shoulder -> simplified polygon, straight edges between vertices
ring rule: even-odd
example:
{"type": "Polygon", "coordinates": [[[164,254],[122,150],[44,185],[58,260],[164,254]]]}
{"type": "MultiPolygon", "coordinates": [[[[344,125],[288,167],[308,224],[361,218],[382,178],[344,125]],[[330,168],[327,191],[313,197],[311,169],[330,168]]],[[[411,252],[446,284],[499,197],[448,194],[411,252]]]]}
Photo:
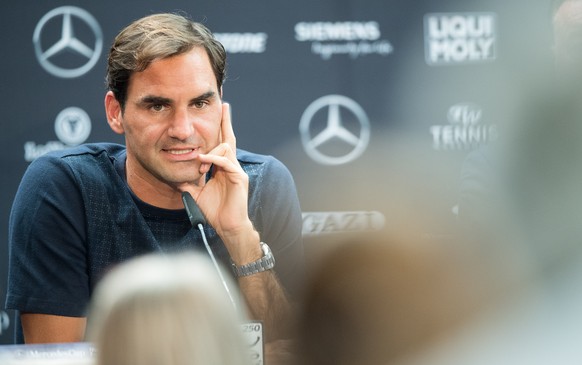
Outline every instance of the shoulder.
{"type": "Polygon", "coordinates": [[[283,185],[295,185],[294,180],[290,171],[282,162],[273,156],[260,154],[255,153],[239,149],[237,149],[237,158],[241,166],[248,176],[249,176],[251,185],[255,183],[261,184],[265,186],[272,185],[276,187],[280,187],[283,185]]]}
{"type": "Polygon", "coordinates": [[[88,143],[73,147],[72,147],[57,151],[50,152],[45,155],[40,157],[39,159],[63,159],[76,156],[93,156],[104,155],[114,157],[126,154],[125,153],[125,146],[114,143],[88,143]]]}
{"type": "Polygon", "coordinates": [[[296,191],[296,187],[294,179],[288,168],[279,160],[273,156],[254,153],[238,149],[237,152],[237,158],[243,169],[249,177],[249,194],[267,195],[271,196],[270,201],[275,207],[274,200],[279,199],[286,201],[291,198],[295,199],[296,191]]]}
{"type": "Polygon", "coordinates": [[[287,167],[283,163],[273,156],[255,153],[240,149],[237,149],[237,159],[245,171],[246,171],[249,166],[256,165],[260,165],[262,170],[274,170],[278,171],[287,172],[287,167]]]}
{"type": "Polygon", "coordinates": [[[57,151],[52,151],[37,158],[29,165],[23,177],[23,183],[28,183],[34,186],[62,184],[67,186],[67,181],[71,182],[97,175],[102,175],[104,172],[109,175],[114,171],[117,160],[125,161],[125,147],[117,144],[103,143],[95,143],[93,144],[85,144],[57,151]]]}
{"type": "MultiPolygon", "coordinates": [[[[109,143],[90,143],[55,151],[52,151],[37,158],[31,163],[30,168],[35,169],[42,168],[47,166],[64,165],[70,165],[75,161],[82,161],[87,164],[100,158],[107,159],[113,161],[125,157],[125,146],[119,144],[109,143]]],[[[83,167],[83,164],[76,164],[80,167],[83,167]]]]}
{"type": "Polygon", "coordinates": [[[241,149],[237,149],[237,160],[241,163],[263,163],[267,162],[272,159],[274,159],[275,158],[269,155],[266,155],[250,152],[246,150],[241,149]]]}

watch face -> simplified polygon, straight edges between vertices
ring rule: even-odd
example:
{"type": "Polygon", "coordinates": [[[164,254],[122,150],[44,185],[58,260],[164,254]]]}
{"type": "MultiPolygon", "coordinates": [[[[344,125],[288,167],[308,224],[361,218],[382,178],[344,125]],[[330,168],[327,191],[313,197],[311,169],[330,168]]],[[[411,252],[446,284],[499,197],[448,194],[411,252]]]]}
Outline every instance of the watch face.
{"type": "MultiPolygon", "coordinates": [[[[261,241],[261,246],[263,250],[264,255],[263,259],[270,260],[272,260],[272,265],[274,265],[275,261],[275,259],[270,248],[266,243],[262,242],[261,241]]],[[[272,268],[272,267],[273,266],[269,267],[272,268]]]]}

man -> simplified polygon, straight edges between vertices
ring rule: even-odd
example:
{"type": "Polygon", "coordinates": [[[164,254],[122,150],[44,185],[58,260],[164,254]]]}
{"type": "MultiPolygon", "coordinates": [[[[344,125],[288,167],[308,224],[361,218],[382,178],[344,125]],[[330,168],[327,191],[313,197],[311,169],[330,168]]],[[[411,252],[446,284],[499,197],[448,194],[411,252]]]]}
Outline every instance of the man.
{"type": "Polygon", "coordinates": [[[17,334],[17,342],[36,343],[82,341],[86,324],[85,309],[96,283],[107,269],[119,262],[152,251],[171,251],[203,246],[200,232],[191,226],[181,198],[182,192],[190,192],[209,223],[204,228],[211,247],[224,264],[232,264],[252,318],[263,320],[267,341],[284,337],[284,321],[289,309],[286,293],[278,278],[289,288],[302,271],[301,213],[293,180],[287,169],[274,158],[237,150],[228,104],[222,102],[222,85],[225,75],[225,49],[214,38],[207,28],[180,15],[156,14],[137,20],[120,32],[110,50],[107,71],[108,91],[105,96],[105,109],[108,122],[113,131],[125,136],[125,147],[114,144],[88,144],[69,150],[45,155],[32,163],[24,176],[14,201],[9,228],[10,254],[9,282],[6,307],[18,310],[22,332],[17,334]],[[273,271],[269,244],[276,259],[277,277],[273,271]]]}

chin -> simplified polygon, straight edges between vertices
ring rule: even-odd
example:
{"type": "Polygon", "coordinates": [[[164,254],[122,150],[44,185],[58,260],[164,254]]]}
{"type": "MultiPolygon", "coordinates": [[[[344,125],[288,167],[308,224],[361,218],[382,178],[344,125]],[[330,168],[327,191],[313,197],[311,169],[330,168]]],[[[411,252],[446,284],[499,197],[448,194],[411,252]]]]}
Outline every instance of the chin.
{"type": "Polygon", "coordinates": [[[200,167],[200,164],[183,164],[179,165],[173,166],[171,169],[167,169],[160,171],[160,175],[162,179],[172,184],[181,184],[197,182],[202,176],[199,171],[200,167]]]}
{"type": "Polygon", "coordinates": [[[203,176],[198,173],[194,174],[178,174],[173,176],[166,180],[168,182],[172,185],[194,184],[197,184],[200,179],[203,176]]]}

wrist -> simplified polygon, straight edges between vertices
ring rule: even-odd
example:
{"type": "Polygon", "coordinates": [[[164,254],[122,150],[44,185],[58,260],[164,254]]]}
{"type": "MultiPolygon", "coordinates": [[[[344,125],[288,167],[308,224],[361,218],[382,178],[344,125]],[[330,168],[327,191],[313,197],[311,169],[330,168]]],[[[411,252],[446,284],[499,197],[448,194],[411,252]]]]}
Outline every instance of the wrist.
{"type": "Polygon", "coordinates": [[[243,265],[257,260],[261,258],[263,254],[260,244],[260,237],[258,232],[251,225],[250,229],[245,229],[235,233],[225,234],[222,238],[232,260],[237,265],[243,265]]]}

